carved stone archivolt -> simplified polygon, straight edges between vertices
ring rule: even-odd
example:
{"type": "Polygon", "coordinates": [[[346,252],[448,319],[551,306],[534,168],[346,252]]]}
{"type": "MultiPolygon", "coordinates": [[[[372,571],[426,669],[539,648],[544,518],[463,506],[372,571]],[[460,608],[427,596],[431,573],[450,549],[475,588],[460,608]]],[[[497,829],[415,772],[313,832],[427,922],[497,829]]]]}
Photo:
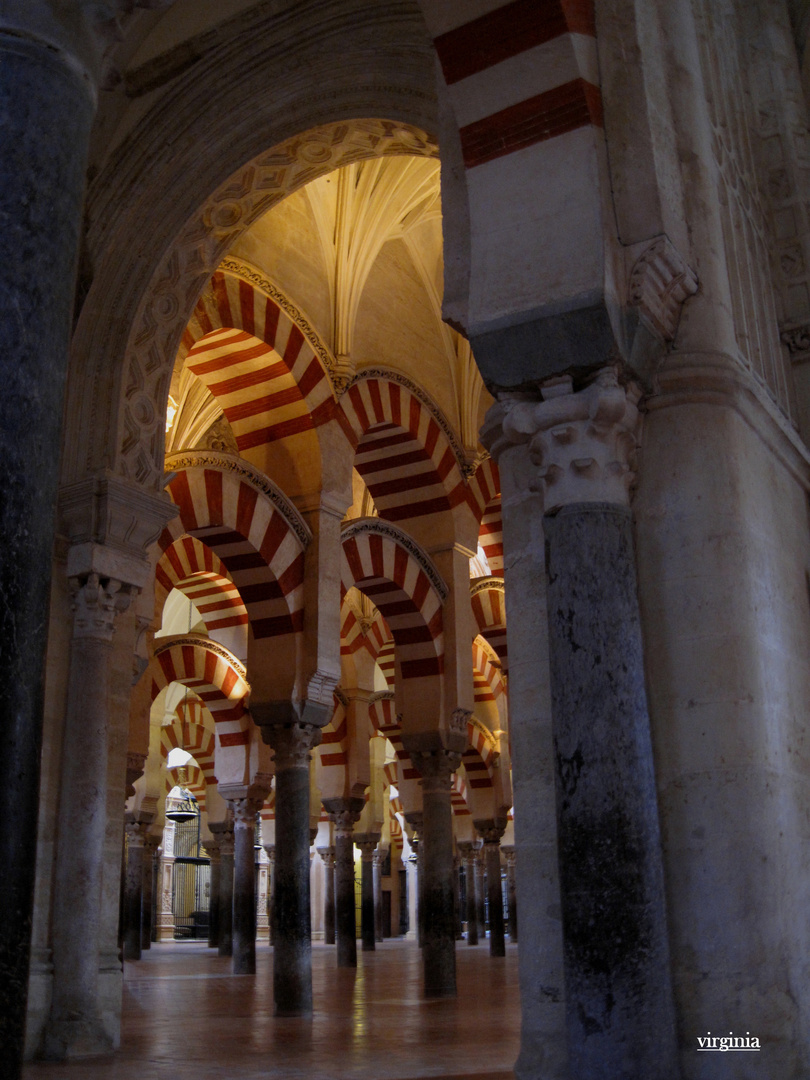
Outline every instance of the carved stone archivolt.
{"type": "Polygon", "coordinates": [[[470,593],[471,598],[482,592],[495,590],[505,594],[505,584],[503,578],[495,576],[488,576],[490,577],[479,578],[473,582],[471,582],[470,593]]]}
{"type": "Polygon", "coordinates": [[[358,535],[371,534],[387,537],[405,549],[415,560],[426,575],[436,591],[442,603],[446,601],[448,594],[448,588],[429,557],[405,532],[388,522],[375,517],[354,519],[341,530],[341,542],[358,535]]]}
{"type": "Polygon", "coordinates": [[[655,332],[667,341],[674,340],[682,306],[686,299],[697,291],[698,281],[695,274],[666,236],[660,236],[642,253],[633,266],[630,277],[630,303],[639,308],[642,317],[655,332]]]}
{"type": "Polygon", "coordinates": [[[158,657],[162,653],[177,646],[193,646],[213,653],[225,659],[247,684],[246,669],[244,665],[236,656],[223,646],[202,634],[191,634],[163,639],[154,647],[154,656],[158,657]]]}

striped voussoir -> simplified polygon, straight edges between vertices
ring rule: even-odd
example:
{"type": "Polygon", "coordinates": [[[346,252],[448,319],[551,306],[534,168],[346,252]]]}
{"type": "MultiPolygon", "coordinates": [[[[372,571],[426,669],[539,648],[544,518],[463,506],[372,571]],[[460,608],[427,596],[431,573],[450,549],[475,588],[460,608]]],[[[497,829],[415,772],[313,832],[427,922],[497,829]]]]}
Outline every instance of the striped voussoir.
{"type": "Polygon", "coordinates": [[[214,720],[217,737],[221,746],[248,745],[249,739],[246,700],[250,689],[241,671],[241,664],[222,647],[199,635],[187,635],[180,639],[166,639],[157,646],[151,663],[153,700],[163,688],[177,681],[193,691],[206,706],[214,720]]]}
{"type": "Polygon", "coordinates": [[[237,590],[248,615],[254,638],[259,639],[300,631],[303,626],[303,589],[304,551],[300,541],[286,519],[263,492],[243,478],[218,468],[195,467],[180,470],[167,488],[180,513],[180,520],[185,531],[217,554],[237,590]]]}
{"type": "Polygon", "coordinates": [[[391,638],[380,650],[377,657],[377,664],[384,677],[389,688],[393,690],[395,685],[395,642],[391,638]]]}
{"type": "Polygon", "coordinates": [[[457,5],[458,16],[449,27],[445,13],[437,11],[436,23],[444,29],[433,39],[459,126],[465,166],[470,169],[549,139],[560,137],[588,125],[603,125],[595,39],[595,25],[592,0],[513,0],[473,19],[464,21],[464,5],[457,5]]]}
{"type": "Polygon", "coordinates": [[[504,672],[508,672],[508,659],[504,584],[503,578],[492,577],[478,580],[471,583],[471,603],[473,612],[480,634],[494,650],[498,657],[504,672]]]}
{"type": "Polygon", "coordinates": [[[481,519],[479,535],[479,543],[484,553],[492,575],[503,576],[503,532],[501,498],[498,494],[487,506],[481,519]]]}
{"type": "Polygon", "coordinates": [[[171,724],[161,728],[160,744],[162,757],[167,758],[172,749],[179,748],[190,754],[201,770],[207,784],[217,783],[215,772],[215,742],[213,718],[196,695],[189,695],[188,701],[180,701],[175,711],[176,717],[171,724]]]}
{"type": "Polygon", "coordinates": [[[370,618],[361,620],[352,606],[347,601],[352,594],[351,589],[344,599],[341,615],[340,650],[342,656],[353,656],[360,648],[365,648],[373,660],[377,663],[382,649],[389,643],[393,648],[393,641],[390,631],[378,609],[374,607],[370,618]]]}
{"type": "Polygon", "coordinates": [[[451,791],[451,803],[454,815],[459,816],[470,815],[471,812],[468,805],[466,785],[464,777],[460,772],[453,773],[451,791]]]}
{"type": "Polygon", "coordinates": [[[482,636],[478,635],[473,642],[472,651],[475,703],[497,703],[498,699],[506,692],[503,679],[500,659],[495,651],[482,636]]]}
{"type": "Polygon", "coordinates": [[[344,766],[348,764],[348,754],[346,744],[346,738],[348,729],[346,709],[341,701],[335,699],[335,707],[330,722],[322,729],[321,742],[316,750],[322,767],[339,766],[344,766]]]}
{"type": "MultiPolygon", "coordinates": [[[[204,623],[209,634],[243,627],[245,645],[249,617],[243,601],[225,566],[215,553],[197,538],[184,534],[173,540],[168,529],[161,536],[159,543],[164,552],[156,568],[156,612],[161,613],[168,594],[175,588],[182,592],[195,606],[204,623]]],[[[177,521],[177,528],[182,530],[182,525],[177,521]]]]}
{"type": "Polygon", "coordinates": [[[353,585],[361,590],[376,606],[388,625],[397,648],[402,679],[441,675],[444,665],[444,643],[442,613],[442,599],[423,566],[430,562],[424,555],[422,566],[395,531],[373,531],[380,527],[376,519],[365,519],[369,531],[353,531],[357,523],[351,523],[343,530],[341,579],[344,595],[353,585]]]}
{"type": "Polygon", "coordinates": [[[397,760],[386,766],[388,781],[398,787],[400,780],[420,780],[420,774],[413,766],[409,755],[403,746],[401,726],[396,712],[393,694],[384,694],[370,703],[369,716],[373,729],[390,742],[397,760]]]}
{"type": "Polygon", "coordinates": [[[235,274],[217,270],[212,277],[209,289],[203,294],[186,329],[181,346],[187,367],[201,380],[220,405],[231,426],[240,452],[312,429],[330,418],[334,407],[334,395],[329,374],[304,333],[284,308],[259,288],[235,274]]]}
{"type": "Polygon", "coordinates": [[[335,411],[335,416],[355,451],[355,466],[365,482],[381,517],[394,522],[446,511],[468,498],[468,488],[460,470],[457,456],[439,420],[439,408],[431,408],[400,382],[380,377],[365,377],[361,374],[342,397],[335,411]]]}
{"type": "Polygon", "coordinates": [[[167,795],[178,784],[192,792],[196,799],[201,813],[206,811],[206,781],[203,771],[195,764],[189,762],[184,767],[177,766],[166,768],[165,789],[167,795]],[[181,767],[186,772],[181,784],[181,767]]]}

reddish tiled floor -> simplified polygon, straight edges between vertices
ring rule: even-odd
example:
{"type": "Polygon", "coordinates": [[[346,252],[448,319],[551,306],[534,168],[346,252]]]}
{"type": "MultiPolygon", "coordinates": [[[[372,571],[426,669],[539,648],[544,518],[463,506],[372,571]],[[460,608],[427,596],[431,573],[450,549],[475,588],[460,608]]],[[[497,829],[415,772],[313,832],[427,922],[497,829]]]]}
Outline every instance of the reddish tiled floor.
{"type": "Polygon", "coordinates": [[[258,947],[256,977],[229,975],[230,964],[196,943],[153,946],[141,962],[126,965],[122,1047],[114,1057],[65,1065],[34,1063],[25,1068],[25,1080],[284,1080],[415,1080],[423,1077],[468,1080],[510,1080],[518,1050],[519,1024],[516,946],[508,946],[506,959],[491,959],[486,944],[471,948],[461,941],[457,947],[458,999],[426,1001],[421,996],[421,957],[416,944],[387,940],[373,953],[358,952],[358,971],[336,969],[334,947],[313,945],[314,1017],[310,1020],[273,1018],[271,949],[258,947]]]}

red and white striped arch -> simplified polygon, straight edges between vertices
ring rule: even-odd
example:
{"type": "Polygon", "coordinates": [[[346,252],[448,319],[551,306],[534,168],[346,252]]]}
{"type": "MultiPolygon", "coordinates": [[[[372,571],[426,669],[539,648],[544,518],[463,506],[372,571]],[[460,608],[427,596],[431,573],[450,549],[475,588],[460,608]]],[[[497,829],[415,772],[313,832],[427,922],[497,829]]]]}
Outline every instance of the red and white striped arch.
{"type": "Polygon", "coordinates": [[[503,579],[492,576],[471,583],[471,605],[480,634],[494,650],[500,660],[503,672],[508,672],[508,661],[505,596],[503,579]]]}
{"type": "Polygon", "coordinates": [[[473,640],[472,651],[474,682],[474,699],[476,703],[487,704],[496,703],[506,692],[501,669],[501,662],[494,650],[480,634],[473,640]]]}
{"type": "Polygon", "coordinates": [[[390,742],[397,760],[386,765],[386,775],[391,783],[398,786],[402,780],[413,781],[420,779],[420,774],[413,767],[408,752],[404,749],[400,722],[395,710],[393,693],[381,695],[371,702],[369,709],[369,716],[373,729],[390,742]]]}
{"type": "Polygon", "coordinates": [[[431,32],[459,126],[464,162],[468,170],[589,125],[603,126],[595,44],[595,26],[592,0],[523,0],[480,2],[473,5],[443,3],[439,0],[422,0],[422,7],[431,32]],[[471,6],[476,17],[467,16],[471,6]]]}
{"type": "Polygon", "coordinates": [[[259,639],[300,631],[303,626],[303,592],[304,546],[286,517],[273,504],[265,493],[245,479],[219,468],[197,466],[179,470],[167,489],[179,510],[183,529],[217,554],[237,590],[246,609],[254,638],[259,639]]]}
{"type": "Polygon", "coordinates": [[[188,699],[180,702],[175,709],[175,718],[172,723],[161,728],[160,746],[162,758],[167,759],[171,751],[176,748],[184,750],[191,755],[203,773],[206,783],[217,783],[215,772],[215,749],[214,722],[208,713],[208,724],[206,724],[206,708],[195,695],[189,694],[188,699]]]}
{"type": "Polygon", "coordinates": [[[477,520],[481,521],[486,509],[500,494],[500,480],[497,464],[487,456],[479,465],[469,482],[469,490],[468,500],[477,520]]]}
{"type": "Polygon", "coordinates": [[[351,594],[347,592],[342,609],[340,651],[342,656],[352,656],[360,649],[365,648],[376,663],[382,649],[389,643],[393,646],[393,641],[390,631],[378,609],[374,605],[368,619],[361,620],[353,606],[347,602],[351,594]]]}
{"type": "Polygon", "coordinates": [[[343,594],[355,585],[374,603],[386,621],[397,647],[402,679],[408,679],[442,674],[444,665],[444,643],[442,609],[446,588],[441,595],[438,586],[441,581],[424,553],[415,554],[416,546],[407,536],[378,519],[370,518],[350,523],[343,532],[341,577],[343,594]]]}
{"type": "Polygon", "coordinates": [[[223,648],[202,637],[190,637],[171,639],[157,645],[151,665],[152,675],[152,699],[173,682],[178,682],[192,690],[206,706],[214,720],[217,737],[221,746],[247,745],[249,741],[247,703],[249,688],[241,664],[223,648]]]}
{"type": "Polygon", "coordinates": [[[346,709],[340,700],[336,698],[334,710],[330,722],[322,730],[321,741],[316,750],[322,767],[346,766],[348,762],[348,752],[346,742],[348,729],[346,709]]]}
{"type": "Polygon", "coordinates": [[[467,486],[461,473],[457,456],[437,417],[439,408],[432,409],[400,382],[380,376],[366,376],[362,372],[341,398],[335,416],[355,451],[355,465],[367,486],[380,516],[389,521],[397,521],[446,511],[467,498],[467,486]]]}
{"type": "Polygon", "coordinates": [[[288,312],[263,290],[234,273],[218,269],[212,277],[210,287],[200,299],[181,342],[187,367],[203,382],[220,405],[231,426],[240,452],[309,430],[328,419],[335,403],[329,374],[310,341],[288,312]]]}
{"type": "Polygon", "coordinates": [[[468,803],[466,785],[464,778],[460,771],[453,774],[451,792],[451,803],[454,815],[458,816],[471,815],[468,803]]]}
{"type": "Polygon", "coordinates": [[[479,544],[483,551],[491,572],[493,576],[502,576],[504,567],[503,548],[503,532],[501,498],[498,494],[487,506],[481,519],[479,534],[479,544]]]}
{"type": "Polygon", "coordinates": [[[382,648],[377,657],[377,664],[386,681],[389,689],[393,690],[395,685],[395,669],[396,665],[395,654],[395,643],[392,637],[382,648]]]}

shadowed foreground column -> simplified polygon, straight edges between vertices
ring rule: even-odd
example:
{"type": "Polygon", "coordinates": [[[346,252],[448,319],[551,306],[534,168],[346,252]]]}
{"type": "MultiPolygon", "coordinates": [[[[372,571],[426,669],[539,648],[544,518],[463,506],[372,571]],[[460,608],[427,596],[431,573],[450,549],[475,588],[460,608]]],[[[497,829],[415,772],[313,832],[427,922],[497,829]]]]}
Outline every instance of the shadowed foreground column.
{"type": "Polygon", "coordinates": [[[233,898],[234,876],[234,855],[235,841],[232,823],[225,823],[220,834],[220,884],[218,905],[219,915],[218,956],[233,956],[233,898]]]}
{"type": "Polygon", "coordinates": [[[515,875],[516,852],[513,845],[502,846],[501,851],[506,860],[507,870],[507,889],[508,923],[510,941],[514,943],[518,942],[518,930],[515,875]]]}
{"type": "Polygon", "coordinates": [[[488,908],[489,914],[489,933],[490,955],[494,957],[505,957],[504,917],[501,878],[500,851],[500,839],[503,835],[507,823],[505,819],[489,819],[474,822],[474,826],[481,836],[484,844],[484,859],[486,867],[488,908]]]}
{"type": "Polygon", "coordinates": [[[210,859],[209,898],[209,921],[208,948],[218,948],[219,942],[219,900],[221,885],[221,850],[220,837],[214,833],[211,840],[205,843],[205,847],[210,859]]]}
{"type": "Polygon", "coordinates": [[[375,926],[374,879],[374,864],[375,850],[381,835],[365,833],[355,835],[354,842],[361,852],[361,938],[363,951],[374,951],[376,935],[375,926]]]}
{"type": "Polygon", "coordinates": [[[145,836],[149,823],[136,820],[132,815],[128,814],[125,822],[126,842],[126,860],[123,905],[123,960],[140,960],[142,950],[143,894],[144,870],[145,836]]]}
{"type": "Polygon", "coordinates": [[[141,951],[151,949],[153,930],[154,882],[155,878],[155,854],[160,842],[160,836],[147,834],[145,839],[143,873],[142,935],[141,940],[141,951]]]}
{"type": "Polygon", "coordinates": [[[384,938],[383,914],[382,879],[382,869],[387,853],[386,849],[380,847],[374,852],[373,861],[373,893],[375,938],[377,942],[382,942],[384,938]]]}
{"type": "Polygon", "coordinates": [[[255,860],[254,846],[256,814],[260,808],[262,800],[244,797],[229,800],[234,821],[233,907],[232,930],[232,970],[234,975],[255,974],[256,968],[255,942],[256,938],[255,860]]]}
{"type": "Polygon", "coordinates": [[[467,945],[478,945],[478,929],[475,882],[476,853],[471,841],[457,843],[458,849],[464,862],[465,876],[466,908],[465,914],[467,930],[467,945]]]}
{"type": "Polygon", "coordinates": [[[275,853],[273,911],[273,969],[275,1016],[311,1016],[312,1010],[311,929],[310,898],[310,751],[321,741],[320,729],[308,723],[296,722],[290,724],[262,726],[263,737],[274,751],[276,793],[275,806],[275,853]]]}
{"type": "Polygon", "coordinates": [[[360,816],[365,801],[359,798],[345,797],[324,800],[324,807],[330,815],[335,827],[335,868],[337,967],[357,967],[354,865],[353,849],[354,845],[353,829],[360,816]]]}

